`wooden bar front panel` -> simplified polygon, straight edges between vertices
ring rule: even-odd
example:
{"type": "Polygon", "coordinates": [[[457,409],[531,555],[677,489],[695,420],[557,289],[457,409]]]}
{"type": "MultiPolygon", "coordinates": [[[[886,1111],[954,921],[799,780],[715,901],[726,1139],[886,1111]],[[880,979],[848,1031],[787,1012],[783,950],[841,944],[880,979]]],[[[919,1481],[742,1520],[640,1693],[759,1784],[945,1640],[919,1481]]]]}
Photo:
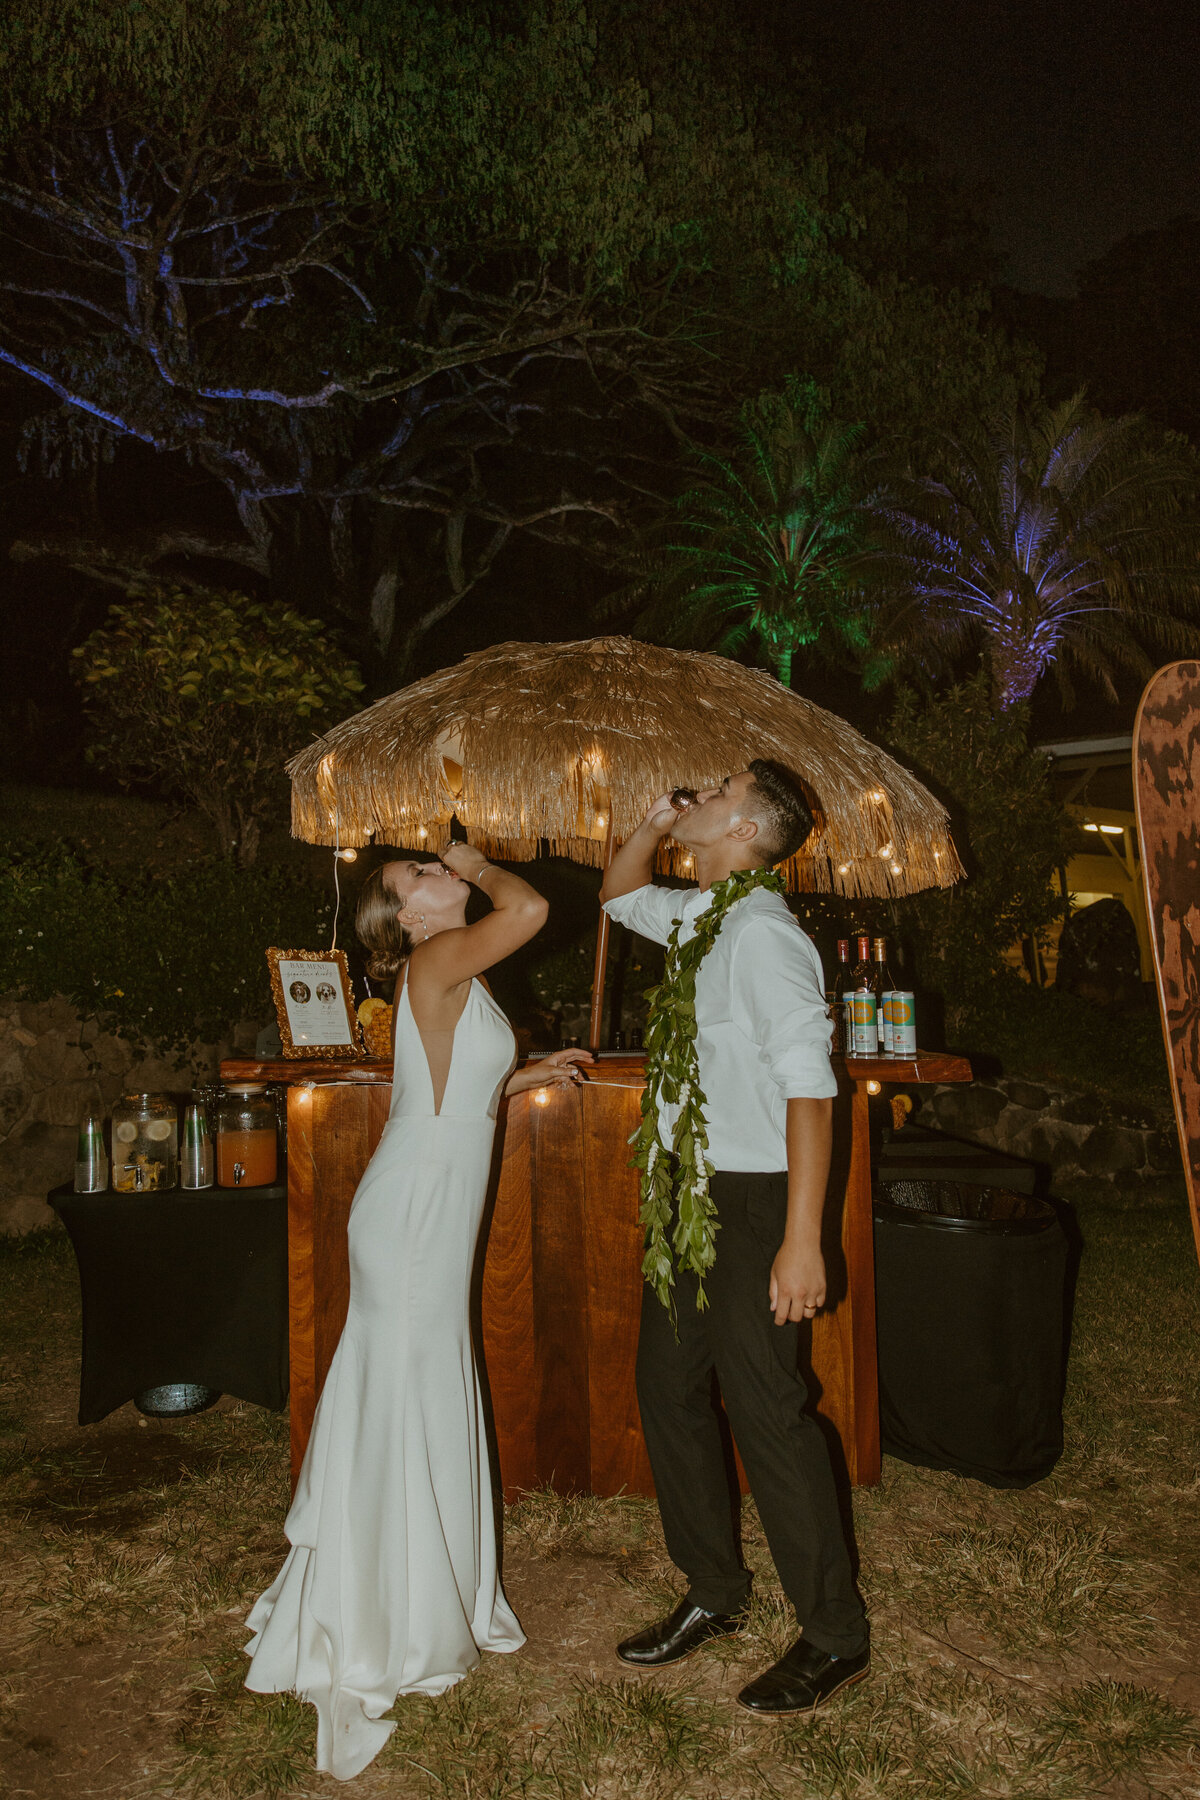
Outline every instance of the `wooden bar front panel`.
{"type": "Polygon", "coordinates": [[[486,1245],[482,1289],[482,1329],[484,1356],[505,1492],[550,1483],[560,1492],[653,1492],[637,1411],[634,1376],[641,1285],[637,1179],[626,1165],[628,1138],[639,1118],[638,1093],[631,1087],[615,1086],[600,1076],[583,1088],[556,1090],[544,1106],[527,1093],[509,1103],[502,1164],[486,1245]]]}
{"type": "MultiPolygon", "coordinates": [[[[502,1110],[479,1289],[485,1367],[505,1493],[550,1482],[561,1492],[653,1492],[637,1411],[634,1372],[642,1284],[637,1178],[628,1165],[628,1140],[640,1117],[641,1060],[604,1059],[587,1085],[518,1096],[502,1110]]],[[[346,1223],[354,1192],[386,1122],[391,1093],[387,1066],[376,1064],[345,1080],[293,1086],[289,1093],[289,1257],[293,1475],[298,1474],[318,1397],[344,1322],[348,1296],[346,1223]]],[[[966,1080],[971,1071],[960,1058],[923,1056],[911,1063],[857,1062],[841,1071],[826,1227],[829,1303],[812,1328],[812,1361],[819,1411],[838,1432],[851,1482],[873,1484],[880,1470],[875,1350],[874,1269],[866,1082],[966,1080]]],[[[296,1079],[295,1064],[224,1064],[225,1079],[296,1079]]]]}

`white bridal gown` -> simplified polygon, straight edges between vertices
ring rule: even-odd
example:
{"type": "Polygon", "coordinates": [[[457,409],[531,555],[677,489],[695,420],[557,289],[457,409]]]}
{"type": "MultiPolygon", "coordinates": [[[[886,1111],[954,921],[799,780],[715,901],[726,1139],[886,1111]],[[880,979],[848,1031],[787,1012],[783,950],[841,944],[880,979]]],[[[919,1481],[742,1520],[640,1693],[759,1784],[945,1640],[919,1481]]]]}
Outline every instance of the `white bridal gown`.
{"type": "Polygon", "coordinates": [[[350,1297],[346,1325],[328,1373],[285,1532],[292,1548],[277,1579],[251,1610],[248,1688],[258,1692],[294,1691],[318,1710],[317,1768],[349,1780],[373,1761],[394,1727],[381,1719],[400,1693],[441,1694],[467,1674],[485,1650],[514,1652],[525,1640],[499,1586],[489,1465],[468,1315],[472,1268],[489,1174],[499,1096],[514,1062],[514,1037],[502,1011],[477,979],[456,1028],[442,1106],[436,1111],[432,1075],[405,986],[398,1000],[393,1097],[388,1123],[355,1196],[349,1219],[350,1297]]]}

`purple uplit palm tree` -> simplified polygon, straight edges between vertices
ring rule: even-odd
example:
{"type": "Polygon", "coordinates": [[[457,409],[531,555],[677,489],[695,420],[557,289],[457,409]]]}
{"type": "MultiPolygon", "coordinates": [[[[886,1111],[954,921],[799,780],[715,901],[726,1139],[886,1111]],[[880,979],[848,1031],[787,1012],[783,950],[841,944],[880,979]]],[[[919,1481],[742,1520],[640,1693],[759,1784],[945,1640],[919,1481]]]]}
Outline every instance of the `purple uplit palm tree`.
{"type": "Polygon", "coordinates": [[[1145,648],[1183,655],[1200,647],[1200,543],[1195,506],[1200,469],[1191,450],[1154,432],[1140,416],[1101,418],[1078,395],[1057,407],[1040,402],[987,422],[977,434],[947,441],[941,477],[911,478],[883,509],[898,546],[889,581],[892,599],[879,646],[901,664],[939,668],[971,645],[981,645],[990,671],[995,702],[1004,709],[1028,698],[1043,675],[1053,671],[1069,703],[1072,665],[1115,698],[1114,674],[1121,668],[1148,675],[1152,666],[1145,648]]]}

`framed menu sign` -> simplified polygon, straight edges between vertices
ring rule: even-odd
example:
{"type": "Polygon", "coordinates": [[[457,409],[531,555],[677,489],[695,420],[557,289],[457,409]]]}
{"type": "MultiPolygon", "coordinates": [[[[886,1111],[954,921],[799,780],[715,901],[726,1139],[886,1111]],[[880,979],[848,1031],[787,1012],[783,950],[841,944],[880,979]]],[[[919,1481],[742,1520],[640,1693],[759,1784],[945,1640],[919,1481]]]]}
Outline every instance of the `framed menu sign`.
{"type": "Polygon", "coordinates": [[[339,950],[317,952],[270,947],[266,952],[284,1057],[355,1057],[363,1055],[358,1024],[354,1011],[346,953],[339,950]]]}

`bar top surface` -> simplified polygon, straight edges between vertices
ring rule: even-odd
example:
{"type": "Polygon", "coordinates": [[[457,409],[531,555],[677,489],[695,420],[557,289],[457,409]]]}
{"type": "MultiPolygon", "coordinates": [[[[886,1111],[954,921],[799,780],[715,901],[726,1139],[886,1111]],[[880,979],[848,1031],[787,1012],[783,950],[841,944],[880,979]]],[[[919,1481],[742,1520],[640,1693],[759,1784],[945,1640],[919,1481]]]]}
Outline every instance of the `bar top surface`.
{"type": "MultiPolygon", "coordinates": [[[[353,1058],[293,1058],[260,1060],[237,1058],[222,1060],[219,1071],[223,1081],[255,1081],[302,1085],[340,1083],[368,1084],[391,1083],[393,1066],[389,1059],[353,1058]]],[[[844,1071],[856,1084],[874,1079],[882,1084],[969,1082],[973,1076],[968,1058],[945,1052],[917,1051],[915,1058],[847,1058],[836,1054],[832,1059],[835,1071],[844,1071]]],[[[644,1073],[643,1054],[601,1053],[594,1064],[587,1065],[588,1080],[602,1084],[621,1085],[640,1083],[644,1073]]],[[[534,1065],[540,1059],[526,1059],[534,1065]]]]}

